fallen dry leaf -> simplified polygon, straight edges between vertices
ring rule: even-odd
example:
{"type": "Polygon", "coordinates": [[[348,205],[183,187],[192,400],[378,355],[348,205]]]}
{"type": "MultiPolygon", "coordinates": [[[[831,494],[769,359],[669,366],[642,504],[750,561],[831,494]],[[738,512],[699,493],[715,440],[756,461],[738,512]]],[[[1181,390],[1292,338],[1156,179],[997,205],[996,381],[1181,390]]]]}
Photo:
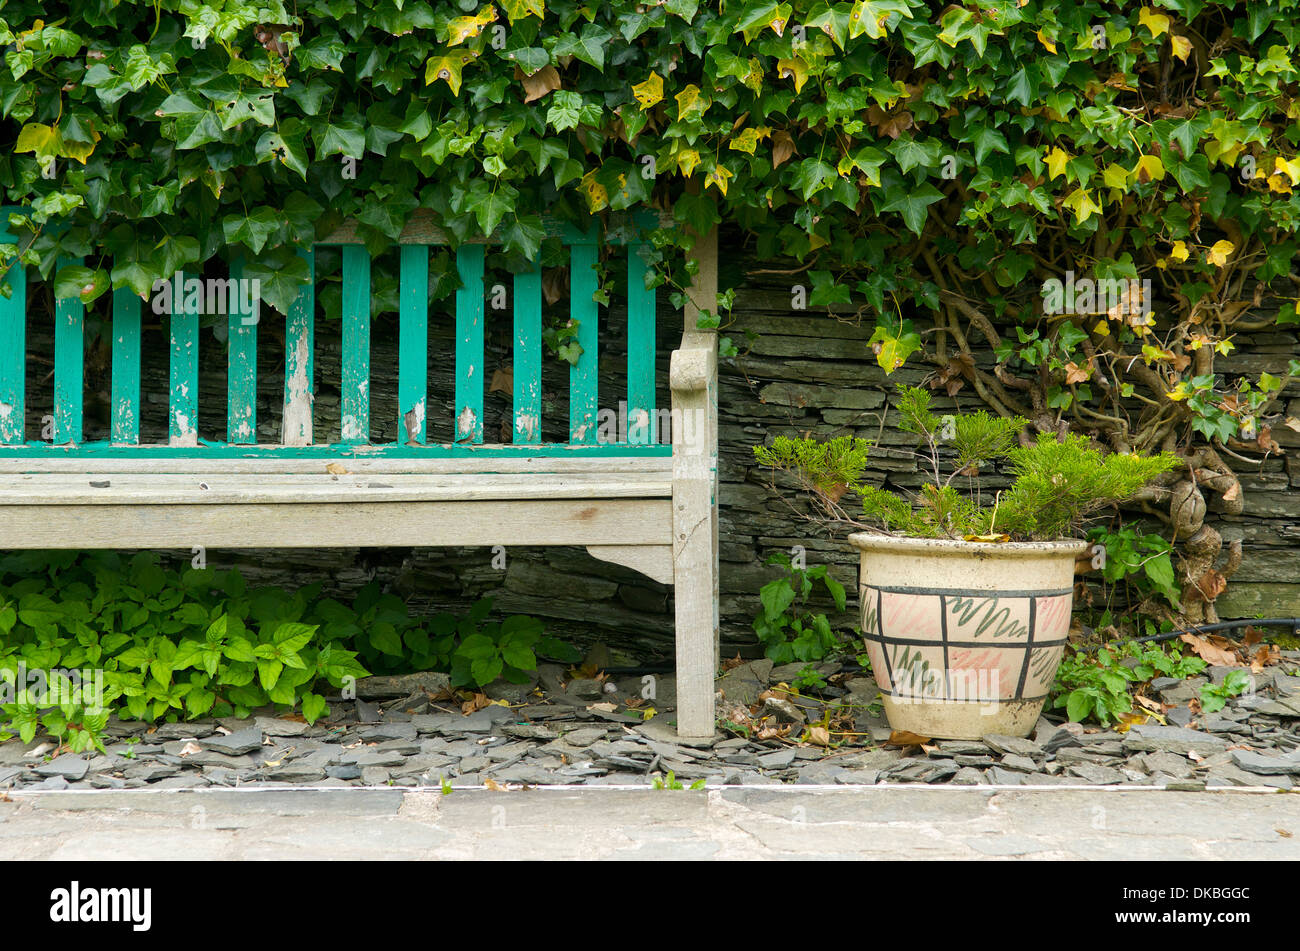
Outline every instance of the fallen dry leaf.
{"type": "Polygon", "coordinates": [[[1135,698],[1139,704],[1148,710],[1156,714],[1164,714],[1164,707],[1160,702],[1144,696],[1139,695],[1135,698]]]}
{"type": "Polygon", "coordinates": [[[1251,659],[1251,669],[1253,673],[1262,673],[1265,667],[1271,665],[1279,663],[1281,659],[1280,651],[1276,645],[1266,644],[1261,644],[1251,659]]]}
{"type": "Polygon", "coordinates": [[[821,746],[829,746],[830,742],[830,737],[829,732],[825,727],[819,726],[812,726],[807,729],[806,734],[806,741],[821,746]]]}
{"type": "Polygon", "coordinates": [[[1180,640],[1192,646],[1194,652],[1212,666],[1243,666],[1234,652],[1217,647],[1205,639],[1193,634],[1187,633],[1180,635],[1180,640]]]}
{"type": "Polygon", "coordinates": [[[484,786],[489,790],[498,792],[505,791],[505,787],[497,783],[489,777],[484,779],[484,786]]]}
{"type": "Polygon", "coordinates": [[[349,474],[349,470],[342,464],[337,462],[327,463],[326,470],[328,474],[337,475],[349,474]]]}
{"type": "Polygon", "coordinates": [[[1122,733],[1126,733],[1132,726],[1144,724],[1148,720],[1148,715],[1144,713],[1125,713],[1118,716],[1115,728],[1115,732],[1122,733]]]}
{"type": "Polygon", "coordinates": [[[190,741],[185,744],[180,751],[179,755],[182,757],[202,752],[202,748],[196,743],[190,741]]]}
{"type": "Polygon", "coordinates": [[[468,700],[462,703],[461,708],[463,714],[468,715],[483,709],[492,703],[485,694],[480,692],[475,694],[468,700]]]}
{"type": "Polygon", "coordinates": [[[886,745],[900,746],[902,747],[911,746],[923,746],[930,743],[932,738],[923,736],[907,731],[896,730],[892,731],[886,745]]]}
{"type": "Polygon", "coordinates": [[[612,713],[616,711],[617,705],[612,703],[603,702],[599,703],[595,703],[587,706],[586,709],[612,713]]]}
{"type": "Polygon", "coordinates": [[[1293,838],[1293,833],[1288,830],[1280,828],[1274,830],[1281,836],[1287,838],[1293,838]]]}

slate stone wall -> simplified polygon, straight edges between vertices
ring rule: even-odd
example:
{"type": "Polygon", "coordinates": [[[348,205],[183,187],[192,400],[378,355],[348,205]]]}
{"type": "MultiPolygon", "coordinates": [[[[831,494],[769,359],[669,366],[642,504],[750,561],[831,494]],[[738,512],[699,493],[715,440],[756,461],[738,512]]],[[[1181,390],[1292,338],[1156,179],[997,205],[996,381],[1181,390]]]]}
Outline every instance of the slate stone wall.
{"type": "MultiPolygon", "coordinates": [[[[791,275],[756,273],[783,265],[758,264],[724,236],[721,285],[738,287],[733,338],[746,329],[759,334],[741,357],[724,363],[720,378],[721,600],[724,656],[757,653],[750,623],[759,606],[757,590],[777,572],[763,563],[769,553],[804,545],[808,564],[827,563],[852,592],[856,581],[856,559],[844,541],[827,538],[799,516],[805,509],[795,495],[783,502],[770,488],[768,474],[754,465],[751,446],[777,434],[854,434],[878,441],[867,477],[890,487],[914,487],[920,483],[910,437],[880,418],[896,382],[919,383],[929,368],[909,365],[886,379],[866,346],[871,331],[846,315],[832,316],[791,310],[791,275]]],[[[546,617],[553,632],[583,645],[604,641],[629,662],[672,657],[672,590],[628,569],[595,560],[582,549],[506,549],[504,570],[490,549],[209,551],[210,565],[238,564],[256,581],[292,585],[324,580],[331,593],[345,596],[373,578],[391,587],[420,611],[463,610],[476,598],[488,596],[503,610],[546,617]]],[[[1237,518],[1213,516],[1225,539],[1242,538],[1247,557],[1218,606],[1224,618],[1300,614],[1300,434],[1279,426],[1272,433],[1289,454],[1250,468],[1240,463],[1246,510],[1237,518]]],[[[380,315],[372,348],[374,436],[393,439],[397,423],[395,320],[380,315]]],[[[453,345],[450,314],[431,316],[429,420],[435,440],[450,440],[453,345]]],[[[1217,362],[1220,371],[1230,374],[1281,373],[1300,350],[1294,333],[1252,335],[1248,346],[1217,362]]],[[[316,431],[337,431],[340,355],[337,325],[322,322],[318,333],[316,431]]],[[[259,330],[267,342],[259,369],[260,427],[263,441],[276,442],[283,377],[274,341],[283,324],[271,313],[259,330]]],[[[166,346],[160,327],[146,337],[144,432],[156,439],[165,433],[166,346]]],[[[223,437],[225,356],[205,329],[200,402],[209,414],[200,423],[205,438],[223,437]]],[[[602,328],[601,406],[612,406],[625,385],[625,351],[621,349],[623,310],[616,302],[602,328]]],[[[568,366],[547,356],[544,377],[545,439],[564,439],[568,366]]],[[[509,366],[509,311],[489,315],[487,379],[509,366]]],[[[680,338],[680,318],[659,292],[658,364],[666,382],[668,354],[680,338]]],[[[28,426],[37,426],[51,399],[48,369],[32,363],[28,426]]],[[[509,385],[489,395],[484,422],[489,439],[510,421],[509,385]]],[[[940,410],[977,408],[978,396],[966,388],[954,400],[937,393],[934,403],[940,410]]],[[[107,425],[89,400],[88,438],[107,425]]],[[[1300,386],[1286,393],[1289,414],[1300,418],[1300,386]]],[[[49,331],[33,321],[33,351],[38,353],[49,331]]],[[[665,383],[660,383],[659,406],[670,405],[665,383]]],[[[984,484],[993,491],[1006,484],[993,477],[984,484]]],[[[852,608],[838,623],[853,624],[852,608]]]]}

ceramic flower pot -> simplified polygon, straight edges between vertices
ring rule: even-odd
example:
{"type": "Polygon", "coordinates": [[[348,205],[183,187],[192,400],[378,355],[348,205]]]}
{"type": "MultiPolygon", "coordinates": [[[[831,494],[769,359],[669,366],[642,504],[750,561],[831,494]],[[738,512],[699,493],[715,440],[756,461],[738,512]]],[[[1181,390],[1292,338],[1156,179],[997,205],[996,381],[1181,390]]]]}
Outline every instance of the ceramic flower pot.
{"type": "Polygon", "coordinates": [[[991,543],[892,537],[857,532],[848,538],[860,552],[861,628],[890,727],[933,738],[974,739],[990,734],[1026,736],[1033,730],[1048,694],[1065,645],[1070,622],[1075,558],[1089,548],[1086,541],[991,543]]]}

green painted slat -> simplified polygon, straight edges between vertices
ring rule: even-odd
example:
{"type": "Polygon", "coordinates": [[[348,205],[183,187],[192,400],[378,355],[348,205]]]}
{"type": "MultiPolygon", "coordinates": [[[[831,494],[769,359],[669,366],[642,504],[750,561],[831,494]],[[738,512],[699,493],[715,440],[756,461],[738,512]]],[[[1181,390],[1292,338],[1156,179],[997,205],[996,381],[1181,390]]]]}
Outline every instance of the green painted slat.
{"type": "Polygon", "coordinates": [[[248,444],[257,442],[257,324],[260,314],[260,301],[254,299],[244,283],[244,264],[241,259],[232,263],[230,274],[231,282],[227,291],[228,333],[228,394],[227,441],[232,444],[248,444]]]}
{"type": "MultiPolygon", "coordinates": [[[[27,278],[25,266],[16,260],[0,280],[10,285],[12,295],[8,298],[0,297],[0,444],[22,444],[24,436],[25,399],[26,321],[27,278]]],[[[8,209],[0,209],[0,243],[18,244],[17,236],[9,233],[5,226],[8,209]]]]}
{"type": "Polygon", "coordinates": [[[655,422],[655,380],[656,372],[655,331],[655,290],[644,287],[648,268],[640,253],[646,245],[634,243],[628,246],[628,297],[627,440],[634,444],[646,444],[656,441],[655,422]]]}
{"type": "Polygon", "coordinates": [[[591,444],[597,442],[598,370],[598,306],[593,298],[599,286],[595,268],[597,261],[597,246],[589,234],[580,242],[576,241],[570,245],[570,316],[577,324],[576,341],[583,350],[570,371],[570,444],[591,444]]]}
{"type": "Polygon", "coordinates": [[[116,289],[113,293],[111,411],[111,438],[114,443],[131,445],[139,443],[139,422],[141,375],[141,299],[129,287],[116,289]]]}
{"type": "Polygon", "coordinates": [[[370,337],[371,315],[370,280],[371,257],[364,247],[349,245],[342,248],[343,285],[342,290],[342,391],[341,402],[342,424],[342,442],[348,444],[365,443],[369,440],[370,424],[370,337]]]}
{"type": "Polygon", "coordinates": [[[484,312],[484,246],[466,244],[458,249],[456,258],[458,271],[462,285],[456,294],[456,366],[454,435],[457,442],[478,444],[483,442],[482,416],[483,412],[484,312]]]}
{"type": "MultiPolygon", "coordinates": [[[[84,306],[79,298],[56,299],[54,345],[55,352],[53,444],[79,443],[82,439],[84,376],[84,306]]],[[[82,264],[82,258],[61,258],[56,263],[56,272],[65,266],[82,264]]]]}
{"type": "Polygon", "coordinates": [[[515,275],[513,283],[514,296],[513,411],[514,418],[513,439],[514,444],[539,444],[541,440],[542,418],[541,384],[542,362],[542,299],[541,266],[540,257],[533,263],[532,269],[515,275]]]}
{"type": "Polygon", "coordinates": [[[399,298],[399,372],[398,391],[399,429],[404,441],[422,444],[427,441],[428,318],[429,289],[428,285],[429,254],[427,245],[405,245],[401,247],[399,298]]]}
{"type": "Polygon", "coordinates": [[[71,447],[62,447],[43,442],[30,442],[23,446],[0,446],[0,460],[17,459],[41,460],[55,458],[176,459],[277,459],[355,458],[363,459],[524,458],[665,458],[671,456],[671,445],[658,445],[637,447],[614,443],[579,445],[549,443],[540,445],[469,445],[439,444],[419,447],[391,444],[361,447],[350,444],[313,445],[308,447],[254,446],[237,447],[218,442],[200,441],[199,448],[167,446],[117,446],[102,442],[71,447]]]}
{"type": "Polygon", "coordinates": [[[182,272],[177,272],[172,282],[170,308],[169,440],[173,446],[196,446],[198,438],[198,389],[199,311],[201,304],[201,292],[185,294],[186,275],[182,272]]]}
{"type": "Polygon", "coordinates": [[[282,442],[287,446],[305,446],[313,443],[314,361],[314,316],[315,304],[314,281],[314,251],[301,248],[298,253],[306,260],[309,272],[309,281],[300,288],[286,318],[285,345],[285,385],[282,427],[282,442]]]}

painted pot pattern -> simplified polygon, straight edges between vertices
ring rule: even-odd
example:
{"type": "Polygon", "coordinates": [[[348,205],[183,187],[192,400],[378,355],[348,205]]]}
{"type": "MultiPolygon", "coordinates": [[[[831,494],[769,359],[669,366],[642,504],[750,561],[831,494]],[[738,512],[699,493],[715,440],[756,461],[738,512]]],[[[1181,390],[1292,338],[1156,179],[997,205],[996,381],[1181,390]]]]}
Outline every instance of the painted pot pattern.
{"type": "Polygon", "coordinates": [[[1068,635],[1072,598],[1072,589],[1005,590],[994,592],[973,592],[954,589],[861,585],[862,631],[878,685],[884,695],[901,702],[973,702],[1042,701],[1047,696],[1068,635]]]}

